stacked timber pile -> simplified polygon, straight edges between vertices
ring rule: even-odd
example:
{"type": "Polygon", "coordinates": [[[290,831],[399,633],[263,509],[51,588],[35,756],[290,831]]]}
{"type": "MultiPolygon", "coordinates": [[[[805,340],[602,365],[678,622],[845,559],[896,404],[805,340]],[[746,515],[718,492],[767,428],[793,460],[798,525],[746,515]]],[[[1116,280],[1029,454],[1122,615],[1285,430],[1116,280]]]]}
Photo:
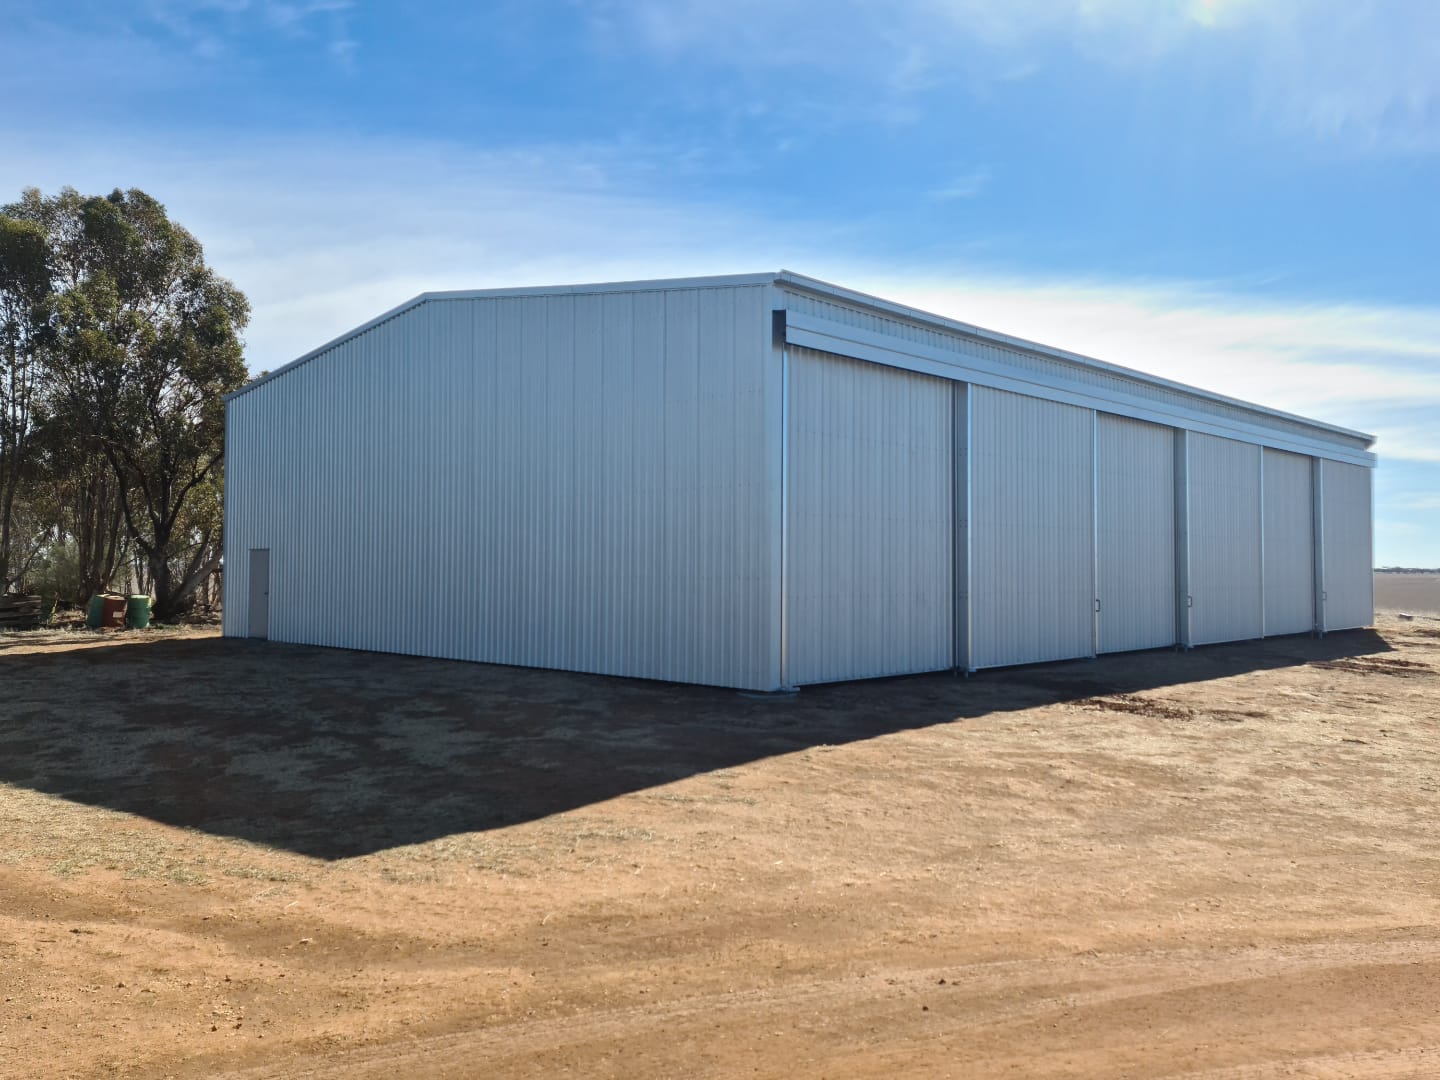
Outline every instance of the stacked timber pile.
{"type": "Polygon", "coordinates": [[[25,630],[34,629],[39,626],[42,612],[42,598],[38,596],[4,595],[0,597],[0,630],[25,630]]]}

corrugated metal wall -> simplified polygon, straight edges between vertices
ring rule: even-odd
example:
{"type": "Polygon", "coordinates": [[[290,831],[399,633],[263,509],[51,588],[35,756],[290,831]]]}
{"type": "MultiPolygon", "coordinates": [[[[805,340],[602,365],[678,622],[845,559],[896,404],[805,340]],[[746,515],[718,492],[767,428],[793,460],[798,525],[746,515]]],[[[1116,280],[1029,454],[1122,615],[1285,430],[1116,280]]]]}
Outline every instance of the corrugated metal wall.
{"type": "Polygon", "coordinates": [[[789,496],[788,680],[794,685],[944,669],[953,664],[952,481],[952,390],[947,381],[799,348],[789,349],[789,496]]]}
{"type": "Polygon", "coordinates": [[[1264,630],[1267,636],[1311,632],[1315,626],[1314,593],[1313,495],[1311,478],[1312,458],[1266,448],[1264,453],[1264,630]]]}
{"type": "Polygon", "coordinates": [[[1098,542],[1099,652],[1109,652],[1165,646],[1176,642],[1174,430],[1168,427],[1101,413],[1097,416],[1096,445],[1096,534],[1098,542]]]}
{"type": "Polygon", "coordinates": [[[1331,630],[1369,626],[1374,622],[1371,514],[1371,469],[1330,461],[1322,462],[1323,511],[1323,551],[1325,592],[1324,629],[1331,630]]]}
{"type": "Polygon", "coordinates": [[[746,287],[428,301],[229,402],[226,633],[247,632],[247,548],[271,550],[270,635],[277,640],[764,689],[778,686],[777,592],[779,380],[769,323],[770,288],[746,287]]]}
{"type": "Polygon", "coordinates": [[[1190,499],[1190,579],[1193,608],[1191,614],[1192,642],[1199,644],[1255,638],[1262,636],[1261,479],[1261,447],[1198,433],[1191,433],[1189,467],[1190,499]]]}
{"type": "Polygon", "coordinates": [[[971,387],[971,554],[974,579],[971,588],[974,667],[987,667],[1090,655],[1093,647],[1092,414],[1089,410],[983,387],[971,387]]]}

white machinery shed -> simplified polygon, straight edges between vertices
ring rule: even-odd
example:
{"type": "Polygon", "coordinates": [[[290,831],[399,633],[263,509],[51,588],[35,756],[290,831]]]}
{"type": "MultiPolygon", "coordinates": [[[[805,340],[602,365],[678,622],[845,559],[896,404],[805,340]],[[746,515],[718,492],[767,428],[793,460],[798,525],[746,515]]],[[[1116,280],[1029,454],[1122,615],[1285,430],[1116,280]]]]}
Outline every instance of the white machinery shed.
{"type": "Polygon", "coordinates": [[[756,689],[948,669],[961,670],[1364,626],[1371,622],[1371,436],[1202,391],[783,272],[763,275],[422,295],[242,389],[227,400],[225,633],[235,636],[756,689]]]}

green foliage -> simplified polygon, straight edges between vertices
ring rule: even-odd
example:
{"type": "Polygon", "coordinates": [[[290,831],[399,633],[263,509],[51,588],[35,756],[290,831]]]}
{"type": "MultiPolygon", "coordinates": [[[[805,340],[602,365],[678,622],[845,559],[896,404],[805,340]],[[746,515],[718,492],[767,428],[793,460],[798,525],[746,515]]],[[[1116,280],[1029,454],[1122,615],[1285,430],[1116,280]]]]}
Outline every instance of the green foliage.
{"type": "Polygon", "coordinates": [[[22,556],[17,547],[15,503],[29,468],[35,399],[42,371],[39,354],[51,337],[50,312],[53,276],[50,241],[42,225],[25,217],[0,212],[0,592],[12,581],[22,556]]]}
{"type": "Polygon", "coordinates": [[[246,381],[241,334],[250,314],[244,294],[207,267],[199,240],[169,218],[163,205],[141,190],[115,191],[107,196],[83,196],[68,188],[49,198],[32,188],[4,211],[20,246],[42,236],[46,246],[43,337],[35,337],[29,354],[44,362],[43,387],[30,422],[44,450],[44,470],[57,501],[70,507],[82,585],[115,572],[126,544],[106,540],[124,521],[124,538],[144,560],[158,618],[167,619],[185,608],[194,589],[219,560],[218,482],[223,445],[223,396],[246,381]]]}
{"type": "Polygon", "coordinates": [[[0,295],[6,303],[5,342],[8,347],[16,343],[14,335],[43,325],[43,319],[26,319],[39,311],[39,305],[50,292],[52,279],[49,240],[41,223],[0,213],[0,295]]]}
{"type": "Polygon", "coordinates": [[[65,538],[48,546],[36,559],[26,574],[24,591],[50,600],[56,598],[79,603],[84,589],[82,582],[77,544],[73,538],[65,538]]]}

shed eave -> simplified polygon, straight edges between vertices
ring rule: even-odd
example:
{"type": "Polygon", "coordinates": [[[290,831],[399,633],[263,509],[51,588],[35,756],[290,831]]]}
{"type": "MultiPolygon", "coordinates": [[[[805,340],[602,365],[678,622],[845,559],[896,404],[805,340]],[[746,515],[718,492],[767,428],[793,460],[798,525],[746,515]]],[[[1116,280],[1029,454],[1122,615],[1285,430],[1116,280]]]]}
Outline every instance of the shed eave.
{"type": "Polygon", "coordinates": [[[1316,420],[1310,417],[1275,409],[1134,369],[963,322],[783,269],[775,279],[778,284],[841,300],[845,302],[966,336],[981,341],[1108,372],[1127,378],[1283,420],[1303,424],[1316,430],[1363,441],[1368,449],[1377,440],[1375,435],[1316,420]]]}
{"type": "Polygon", "coordinates": [[[561,295],[577,295],[603,293],[706,288],[740,287],[775,283],[784,272],[771,272],[662,279],[644,279],[603,283],[585,283],[551,286],[529,286],[468,290],[433,291],[422,294],[420,299],[439,300],[561,295]]]}

